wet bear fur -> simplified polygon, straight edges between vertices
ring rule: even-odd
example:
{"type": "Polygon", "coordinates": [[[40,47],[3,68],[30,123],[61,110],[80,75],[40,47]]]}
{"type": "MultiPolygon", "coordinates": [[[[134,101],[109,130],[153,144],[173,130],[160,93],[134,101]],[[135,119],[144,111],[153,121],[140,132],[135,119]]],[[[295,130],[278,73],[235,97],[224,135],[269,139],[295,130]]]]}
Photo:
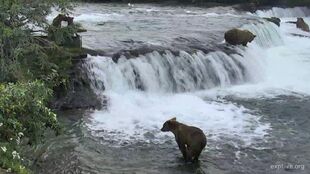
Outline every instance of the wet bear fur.
{"type": "Polygon", "coordinates": [[[309,25],[305,22],[303,18],[297,18],[296,27],[306,32],[310,32],[309,25]]]}
{"type": "Polygon", "coordinates": [[[186,161],[193,162],[197,162],[200,155],[203,149],[205,148],[207,141],[206,137],[202,130],[196,127],[186,125],[177,121],[176,122],[176,118],[172,118],[164,123],[162,129],[161,127],[161,131],[166,132],[170,131],[171,132],[175,135],[175,139],[183,156],[186,161]]]}
{"type": "Polygon", "coordinates": [[[245,30],[235,29],[237,28],[230,30],[226,32],[224,37],[225,37],[226,42],[232,45],[240,45],[247,46],[247,43],[252,42],[256,36],[254,34],[247,30],[245,30]]]}

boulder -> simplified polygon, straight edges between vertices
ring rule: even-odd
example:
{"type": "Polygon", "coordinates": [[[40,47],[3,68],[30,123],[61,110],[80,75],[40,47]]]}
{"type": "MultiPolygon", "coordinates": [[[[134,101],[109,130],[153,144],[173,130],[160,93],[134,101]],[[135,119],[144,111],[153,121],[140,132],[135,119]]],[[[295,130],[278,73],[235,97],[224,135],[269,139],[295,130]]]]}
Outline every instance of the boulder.
{"type": "Polygon", "coordinates": [[[271,17],[269,18],[263,18],[266,20],[275,24],[279,27],[280,27],[281,20],[279,18],[275,17],[271,17]]]}
{"type": "Polygon", "coordinates": [[[252,33],[250,31],[246,30],[236,29],[237,28],[230,30],[226,32],[224,37],[225,37],[226,42],[233,45],[241,45],[246,46],[247,44],[248,43],[253,41],[256,36],[252,33]]]}
{"type": "Polygon", "coordinates": [[[296,24],[297,28],[298,28],[304,31],[309,32],[310,32],[309,27],[309,25],[305,22],[303,18],[297,18],[297,20],[296,24]]]}

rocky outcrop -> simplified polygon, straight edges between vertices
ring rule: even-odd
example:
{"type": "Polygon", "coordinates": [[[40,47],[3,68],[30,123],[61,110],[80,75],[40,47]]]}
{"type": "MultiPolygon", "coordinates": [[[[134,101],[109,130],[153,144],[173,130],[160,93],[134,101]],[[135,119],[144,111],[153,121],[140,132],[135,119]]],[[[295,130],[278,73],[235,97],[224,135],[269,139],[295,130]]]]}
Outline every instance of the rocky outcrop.
{"type": "Polygon", "coordinates": [[[297,28],[298,28],[304,31],[309,32],[310,32],[309,27],[309,25],[305,22],[303,18],[297,18],[297,20],[296,24],[297,28]]]}
{"type": "Polygon", "coordinates": [[[68,86],[64,87],[65,86],[61,86],[56,89],[54,89],[54,99],[51,104],[53,108],[61,110],[80,109],[99,109],[102,107],[102,103],[100,98],[95,94],[90,85],[86,70],[84,69],[82,65],[84,60],[75,60],[74,64],[69,73],[69,79],[68,86]]]}
{"type": "Polygon", "coordinates": [[[280,19],[276,17],[271,17],[269,18],[263,18],[266,20],[275,24],[279,27],[280,27],[281,19],[280,19]]]}
{"type": "Polygon", "coordinates": [[[246,46],[247,44],[248,43],[253,41],[256,36],[252,33],[250,31],[246,30],[236,29],[237,28],[230,30],[226,32],[224,38],[225,36],[225,41],[230,44],[235,45],[241,45],[246,46]]]}

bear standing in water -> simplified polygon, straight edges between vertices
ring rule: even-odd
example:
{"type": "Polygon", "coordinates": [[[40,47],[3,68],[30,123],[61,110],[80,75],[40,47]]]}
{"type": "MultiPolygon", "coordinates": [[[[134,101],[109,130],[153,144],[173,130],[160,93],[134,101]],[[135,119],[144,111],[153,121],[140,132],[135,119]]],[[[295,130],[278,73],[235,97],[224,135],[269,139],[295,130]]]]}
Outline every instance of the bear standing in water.
{"type": "Polygon", "coordinates": [[[175,136],[175,138],[181,152],[182,152],[183,156],[186,161],[197,162],[200,155],[200,154],[206,145],[207,140],[205,135],[202,130],[196,127],[190,126],[180,123],[176,121],[176,118],[172,118],[164,123],[162,129],[161,127],[161,131],[166,132],[171,131],[175,136]]]}

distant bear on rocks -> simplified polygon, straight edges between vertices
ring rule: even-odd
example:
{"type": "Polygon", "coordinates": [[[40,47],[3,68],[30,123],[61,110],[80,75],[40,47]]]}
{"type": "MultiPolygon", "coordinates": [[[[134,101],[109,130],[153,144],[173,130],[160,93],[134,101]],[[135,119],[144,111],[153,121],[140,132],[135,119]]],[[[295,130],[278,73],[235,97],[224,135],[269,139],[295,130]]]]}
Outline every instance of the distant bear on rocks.
{"type": "Polygon", "coordinates": [[[305,22],[303,18],[297,18],[297,20],[296,24],[297,28],[298,28],[304,31],[309,32],[310,32],[309,27],[309,25],[305,22]]]}
{"type": "Polygon", "coordinates": [[[248,42],[252,42],[256,36],[254,34],[247,30],[245,30],[235,29],[237,28],[230,30],[225,33],[225,39],[227,43],[234,45],[241,45],[246,46],[248,42]]]}
{"type": "Polygon", "coordinates": [[[175,138],[181,152],[182,152],[183,156],[186,161],[195,162],[197,162],[200,155],[202,151],[206,145],[207,141],[206,137],[202,130],[196,127],[186,125],[176,121],[176,118],[172,118],[164,123],[162,129],[161,127],[161,131],[166,132],[171,131],[175,136],[175,138]]]}

